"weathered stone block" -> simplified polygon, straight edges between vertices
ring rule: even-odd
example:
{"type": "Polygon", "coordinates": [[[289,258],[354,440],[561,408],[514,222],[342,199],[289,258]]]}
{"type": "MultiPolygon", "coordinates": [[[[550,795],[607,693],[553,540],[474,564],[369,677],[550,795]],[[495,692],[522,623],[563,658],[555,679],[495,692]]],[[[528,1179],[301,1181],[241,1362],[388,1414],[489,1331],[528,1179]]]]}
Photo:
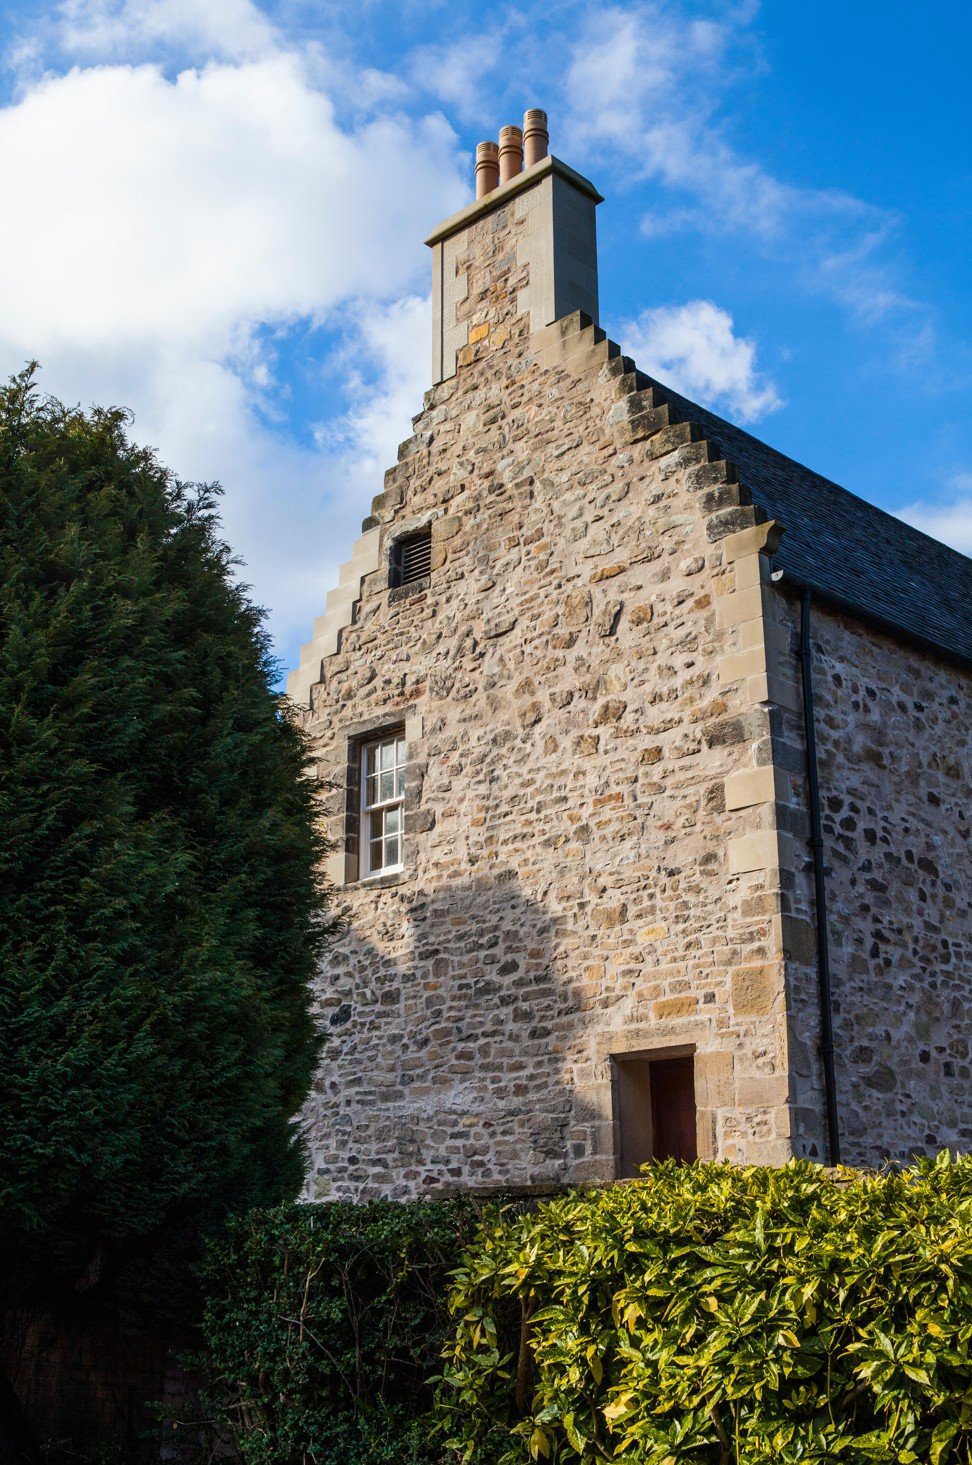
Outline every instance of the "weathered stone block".
{"type": "Polygon", "coordinates": [[[737,716],[720,719],[712,722],[704,729],[703,736],[706,743],[710,748],[716,748],[751,742],[758,738],[767,736],[770,731],[770,722],[767,712],[760,708],[753,708],[737,716]]]}
{"type": "Polygon", "coordinates": [[[733,1013],[737,1016],[764,1016],[769,1014],[782,995],[782,978],[779,966],[771,963],[738,966],[730,973],[731,1001],[733,1013]]]}
{"type": "Polygon", "coordinates": [[[796,963],[810,965],[816,961],[816,937],[815,926],[811,921],[787,915],[782,917],[781,939],[784,955],[796,963]]]}
{"type": "Polygon", "coordinates": [[[727,537],[748,529],[756,523],[760,515],[760,510],[754,506],[738,506],[726,508],[711,516],[706,522],[706,534],[709,541],[715,543],[727,537]]]}
{"type": "Polygon", "coordinates": [[[614,635],[623,606],[623,602],[619,600],[607,600],[600,607],[594,619],[594,628],[597,635],[603,638],[614,635]]]}
{"type": "Polygon", "coordinates": [[[775,1108],[785,1105],[788,1097],[788,1080],[786,1075],[748,1076],[740,1074],[737,1078],[735,1100],[740,1107],[762,1109],[775,1108]]]}
{"type": "Polygon", "coordinates": [[[433,541],[437,540],[446,541],[451,540],[460,531],[462,519],[456,515],[448,515],[433,521],[431,528],[433,541]]]}
{"type": "Polygon", "coordinates": [[[599,707],[593,720],[595,726],[601,726],[616,722],[624,716],[627,704],[624,700],[613,698],[607,698],[599,707]]]}
{"type": "Polygon", "coordinates": [[[775,767],[769,766],[736,772],[725,780],[725,807],[730,810],[745,808],[756,804],[773,801],[788,791],[775,767]]]}
{"type": "Polygon", "coordinates": [[[728,683],[733,682],[764,673],[766,669],[766,649],[761,639],[760,645],[720,658],[718,665],[719,682],[728,683]]]}
{"type": "Polygon", "coordinates": [[[695,996],[688,995],[656,1001],[653,1006],[653,1016],[657,1021],[662,1022],[693,1016],[696,1012],[698,1004],[695,996]]]}
{"type": "Polygon", "coordinates": [[[729,1107],[735,1102],[734,1071],[734,1056],[731,1051],[715,1050],[697,1053],[694,1067],[697,1105],[704,1110],[729,1107]]]}
{"type": "Polygon", "coordinates": [[[720,597],[716,605],[716,622],[719,627],[734,626],[742,622],[762,619],[764,615],[763,595],[768,593],[760,585],[746,590],[738,591],[720,597]]]}
{"type": "Polygon", "coordinates": [[[561,606],[561,619],[564,625],[572,627],[579,627],[584,625],[590,620],[591,612],[591,596],[588,590],[582,588],[570,591],[564,596],[561,606]]]}
{"type": "Polygon", "coordinates": [[[775,829],[768,829],[741,836],[730,841],[728,845],[728,868],[730,873],[736,874],[756,870],[769,870],[780,867],[782,860],[780,845],[780,837],[775,829]]]}
{"type": "Polygon", "coordinates": [[[591,919],[595,929],[613,929],[623,924],[627,917],[627,905],[623,902],[615,904],[595,906],[591,913],[591,919]]]}

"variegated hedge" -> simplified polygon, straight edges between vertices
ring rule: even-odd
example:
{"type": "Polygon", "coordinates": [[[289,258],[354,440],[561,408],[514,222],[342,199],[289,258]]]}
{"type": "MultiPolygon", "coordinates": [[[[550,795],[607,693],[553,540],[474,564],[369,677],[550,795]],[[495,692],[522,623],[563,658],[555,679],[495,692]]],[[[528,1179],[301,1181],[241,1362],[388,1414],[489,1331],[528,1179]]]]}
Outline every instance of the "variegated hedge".
{"type": "Polygon", "coordinates": [[[827,1173],[805,1162],[778,1169],[658,1165],[639,1182],[559,1197],[524,1215],[498,1210],[483,1223],[453,1282],[451,1302],[457,1323],[438,1394],[447,1458],[467,1463],[643,1461],[645,1465],[734,1465],[746,1462],[969,1462],[972,1458],[972,1161],[944,1156],[900,1174],[827,1173]]]}

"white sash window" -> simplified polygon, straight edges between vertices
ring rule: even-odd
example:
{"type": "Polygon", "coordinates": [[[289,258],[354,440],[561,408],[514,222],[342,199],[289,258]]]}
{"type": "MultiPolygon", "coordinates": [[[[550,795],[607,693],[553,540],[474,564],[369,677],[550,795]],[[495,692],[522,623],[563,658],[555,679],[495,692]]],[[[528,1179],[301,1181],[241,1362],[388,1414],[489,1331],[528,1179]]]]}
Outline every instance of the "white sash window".
{"type": "Polygon", "coordinates": [[[400,871],[403,866],[403,833],[405,762],[405,733],[397,733],[363,745],[361,752],[361,874],[363,878],[400,871]]]}

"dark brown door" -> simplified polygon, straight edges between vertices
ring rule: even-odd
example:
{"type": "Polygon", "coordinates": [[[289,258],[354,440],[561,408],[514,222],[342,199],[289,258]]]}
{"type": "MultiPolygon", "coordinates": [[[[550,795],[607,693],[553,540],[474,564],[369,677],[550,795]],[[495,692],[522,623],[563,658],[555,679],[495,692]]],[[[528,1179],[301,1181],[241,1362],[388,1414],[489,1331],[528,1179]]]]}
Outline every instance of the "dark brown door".
{"type": "Polygon", "coordinates": [[[695,1160],[697,1155],[695,1093],[694,1088],[694,1060],[692,1056],[651,1060],[650,1071],[653,1158],[658,1159],[672,1158],[684,1161],[695,1160]]]}
{"type": "Polygon", "coordinates": [[[654,1159],[694,1160],[697,1155],[693,1057],[689,1055],[666,1059],[626,1057],[615,1059],[614,1076],[615,1107],[618,1135],[617,1171],[619,1178],[638,1177],[643,1165],[654,1159]]]}

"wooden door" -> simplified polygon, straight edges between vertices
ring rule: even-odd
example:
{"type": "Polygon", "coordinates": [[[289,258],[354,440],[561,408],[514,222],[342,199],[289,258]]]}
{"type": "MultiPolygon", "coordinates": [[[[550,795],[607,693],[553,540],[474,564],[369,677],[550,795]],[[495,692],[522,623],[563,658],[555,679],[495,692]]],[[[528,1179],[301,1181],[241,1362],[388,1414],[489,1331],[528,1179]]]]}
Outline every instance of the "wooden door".
{"type": "Polygon", "coordinates": [[[689,1056],[653,1060],[650,1065],[651,1073],[652,1150],[654,1159],[672,1158],[688,1162],[697,1158],[696,1113],[694,1086],[694,1058],[689,1056]]]}

